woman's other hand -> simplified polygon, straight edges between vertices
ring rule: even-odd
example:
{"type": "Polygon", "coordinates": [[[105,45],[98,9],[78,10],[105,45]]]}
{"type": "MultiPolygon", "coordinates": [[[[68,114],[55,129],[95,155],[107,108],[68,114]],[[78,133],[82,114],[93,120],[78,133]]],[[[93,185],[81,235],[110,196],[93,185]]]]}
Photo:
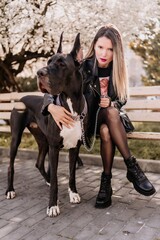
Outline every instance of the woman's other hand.
{"type": "Polygon", "coordinates": [[[100,98],[100,102],[99,106],[103,108],[109,107],[111,104],[111,99],[108,97],[101,96],[103,97],[100,98]]]}

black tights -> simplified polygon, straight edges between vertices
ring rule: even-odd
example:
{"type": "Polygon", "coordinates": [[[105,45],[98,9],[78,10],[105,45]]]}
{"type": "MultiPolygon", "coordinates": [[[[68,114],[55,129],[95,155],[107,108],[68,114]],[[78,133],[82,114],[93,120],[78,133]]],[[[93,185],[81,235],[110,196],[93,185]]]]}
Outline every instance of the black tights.
{"type": "Polygon", "coordinates": [[[112,164],[113,164],[113,160],[115,153],[115,148],[116,146],[124,159],[128,159],[131,155],[128,145],[127,140],[126,133],[120,119],[118,110],[116,108],[112,107],[107,107],[109,108],[104,108],[100,110],[98,120],[98,124],[100,127],[100,132],[101,146],[100,148],[104,171],[107,174],[111,174],[112,164]]]}

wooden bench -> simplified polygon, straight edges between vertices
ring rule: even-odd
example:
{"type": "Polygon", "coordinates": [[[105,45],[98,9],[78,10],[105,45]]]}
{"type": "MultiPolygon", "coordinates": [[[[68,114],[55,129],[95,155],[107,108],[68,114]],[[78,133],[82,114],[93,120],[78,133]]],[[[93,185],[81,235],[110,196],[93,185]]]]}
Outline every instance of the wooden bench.
{"type": "MultiPolygon", "coordinates": [[[[15,107],[20,111],[25,109],[24,105],[23,103],[19,101],[21,97],[28,95],[32,95],[43,96],[44,94],[40,92],[13,92],[11,93],[0,93],[0,132],[5,133],[10,133],[10,124],[9,124],[11,112],[14,107],[15,107]]],[[[25,129],[25,132],[28,133],[29,133],[28,129],[25,129]]]]}
{"type": "MultiPolygon", "coordinates": [[[[149,87],[134,87],[130,88],[130,98],[124,108],[133,123],[135,122],[139,122],[143,123],[146,122],[150,122],[154,124],[160,122],[160,86],[153,86],[149,87]]],[[[23,110],[24,109],[24,105],[23,104],[19,102],[19,100],[22,96],[29,95],[38,95],[42,96],[44,95],[40,92],[28,92],[20,93],[15,92],[11,93],[6,93],[0,94],[0,122],[5,121],[6,124],[2,124],[0,123],[0,132],[10,132],[9,120],[11,111],[15,105],[19,110],[23,110]]],[[[136,130],[136,127],[133,133],[126,134],[129,139],[155,140],[160,140],[160,132],[141,132],[136,130]]]]}
{"type": "MultiPolygon", "coordinates": [[[[130,88],[130,98],[127,102],[127,103],[124,107],[124,109],[133,123],[137,122],[146,123],[151,123],[154,125],[159,123],[160,121],[160,86],[148,86],[144,87],[134,87],[130,88]]],[[[137,132],[135,127],[135,131],[132,133],[127,134],[128,138],[131,139],[156,140],[160,140],[160,132],[137,132]]]]}

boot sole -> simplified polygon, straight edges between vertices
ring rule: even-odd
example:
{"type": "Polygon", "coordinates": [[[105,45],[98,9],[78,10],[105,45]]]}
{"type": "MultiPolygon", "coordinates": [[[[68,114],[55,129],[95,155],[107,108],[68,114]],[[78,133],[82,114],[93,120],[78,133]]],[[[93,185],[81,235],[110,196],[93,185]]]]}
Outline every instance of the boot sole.
{"type": "Polygon", "coordinates": [[[132,178],[133,177],[129,177],[127,174],[127,179],[132,183],[136,191],[141,194],[145,196],[150,196],[154,194],[156,192],[154,187],[149,191],[145,191],[137,186],[134,182],[132,178]]]}
{"type": "Polygon", "coordinates": [[[95,206],[95,208],[100,208],[100,209],[109,207],[110,205],[111,207],[112,201],[113,200],[109,200],[108,202],[101,204],[96,203],[95,206]]]}
{"type": "Polygon", "coordinates": [[[105,208],[107,208],[112,205],[112,201],[111,197],[113,193],[113,191],[111,188],[111,194],[110,198],[107,202],[100,204],[102,203],[98,203],[96,202],[95,204],[95,208],[102,208],[100,209],[105,208]]]}

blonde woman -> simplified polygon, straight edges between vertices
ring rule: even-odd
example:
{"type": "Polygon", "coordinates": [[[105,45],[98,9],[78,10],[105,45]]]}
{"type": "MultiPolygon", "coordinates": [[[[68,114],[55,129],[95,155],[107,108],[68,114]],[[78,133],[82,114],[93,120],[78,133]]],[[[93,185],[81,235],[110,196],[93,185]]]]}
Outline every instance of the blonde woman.
{"type": "Polygon", "coordinates": [[[129,181],[133,183],[134,188],[140,193],[147,196],[154,194],[155,190],[153,186],[149,181],[139,166],[134,156],[132,156],[128,147],[126,133],[125,129],[120,119],[119,112],[122,106],[126,103],[128,95],[127,87],[128,89],[127,76],[121,34],[115,25],[110,24],[99,29],[92,42],[90,48],[83,64],[84,87],[84,91],[89,107],[89,127],[88,132],[93,133],[96,112],[99,106],[101,107],[98,117],[98,126],[101,143],[100,150],[103,166],[103,171],[101,177],[100,189],[96,201],[95,207],[100,208],[110,207],[111,203],[112,189],[111,185],[112,171],[112,166],[115,153],[115,147],[117,147],[122,156],[127,167],[127,177],[129,181]]]}
{"type": "MultiPolygon", "coordinates": [[[[139,166],[134,156],[131,155],[127,142],[126,131],[120,119],[119,112],[122,106],[126,103],[128,95],[127,87],[128,87],[126,70],[122,40],[119,30],[114,25],[110,24],[100,28],[92,41],[90,48],[81,66],[84,84],[84,94],[87,100],[89,113],[88,130],[88,137],[91,137],[94,133],[97,111],[100,108],[97,120],[97,134],[99,134],[101,143],[100,150],[103,166],[103,171],[101,177],[100,189],[96,199],[95,208],[102,208],[109,207],[112,202],[111,198],[112,194],[111,180],[112,176],[112,167],[116,146],[122,156],[127,167],[127,177],[129,181],[133,183],[135,190],[144,195],[149,196],[155,193],[155,189],[143,172],[139,166]]],[[[67,126],[72,125],[73,124],[73,120],[62,107],[56,106],[52,103],[48,105],[48,110],[58,124],[62,123],[67,126]]],[[[49,99],[48,103],[52,102],[49,99]]]]}

